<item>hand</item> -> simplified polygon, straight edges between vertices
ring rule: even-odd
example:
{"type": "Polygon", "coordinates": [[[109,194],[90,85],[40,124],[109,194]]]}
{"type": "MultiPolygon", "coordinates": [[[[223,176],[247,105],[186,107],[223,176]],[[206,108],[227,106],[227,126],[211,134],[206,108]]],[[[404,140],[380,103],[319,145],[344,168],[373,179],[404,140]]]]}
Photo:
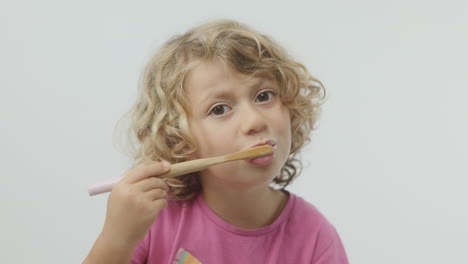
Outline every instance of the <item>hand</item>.
{"type": "Polygon", "coordinates": [[[161,161],[156,163],[129,170],[123,174],[122,180],[114,186],[108,200],[106,220],[101,235],[105,240],[117,246],[128,247],[135,247],[144,237],[155,220],[160,211],[167,206],[167,194],[170,188],[165,181],[155,176],[165,173],[169,170],[170,165],[165,166],[161,161]]]}

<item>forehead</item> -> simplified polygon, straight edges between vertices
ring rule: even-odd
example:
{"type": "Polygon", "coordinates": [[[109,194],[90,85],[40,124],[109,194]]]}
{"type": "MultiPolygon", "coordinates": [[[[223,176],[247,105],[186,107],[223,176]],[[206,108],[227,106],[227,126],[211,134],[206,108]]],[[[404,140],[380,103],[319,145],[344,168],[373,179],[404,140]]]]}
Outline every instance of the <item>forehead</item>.
{"type": "Polygon", "coordinates": [[[229,81],[233,81],[237,79],[237,81],[245,80],[246,76],[243,75],[232,70],[224,63],[217,61],[204,61],[196,65],[192,71],[188,75],[186,86],[188,93],[195,93],[216,88],[222,86],[229,81]]]}
{"type": "Polygon", "coordinates": [[[220,61],[204,61],[195,66],[194,69],[189,72],[185,81],[185,89],[189,99],[215,93],[223,92],[227,92],[232,89],[239,86],[251,87],[255,86],[261,82],[274,82],[273,78],[269,78],[260,76],[252,76],[240,73],[232,69],[226,64],[220,61]]]}

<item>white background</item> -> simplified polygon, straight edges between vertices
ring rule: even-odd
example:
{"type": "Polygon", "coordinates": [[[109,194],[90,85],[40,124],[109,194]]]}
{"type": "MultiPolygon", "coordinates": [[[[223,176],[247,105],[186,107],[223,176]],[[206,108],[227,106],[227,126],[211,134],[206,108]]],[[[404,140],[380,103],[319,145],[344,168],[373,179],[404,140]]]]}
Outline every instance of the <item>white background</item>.
{"type": "Polygon", "coordinates": [[[328,97],[319,126],[303,156],[308,168],[289,189],[317,206],[337,228],[345,245],[351,263],[439,263],[468,264],[468,191],[468,105],[468,4],[464,1],[282,1],[280,5],[269,1],[158,1],[44,1],[1,1],[0,8],[0,165],[1,176],[0,263],[80,263],[86,256],[101,228],[105,217],[107,195],[87,197],[87,184],[122,174],[130,165],[130,161],[114,144],[114,127],[136,99],[138,79],[149,56],[172,35],[182,33],[194,25],[215,18],[237,19],[278,40],[318,78],[326,85],[328,97]]]}

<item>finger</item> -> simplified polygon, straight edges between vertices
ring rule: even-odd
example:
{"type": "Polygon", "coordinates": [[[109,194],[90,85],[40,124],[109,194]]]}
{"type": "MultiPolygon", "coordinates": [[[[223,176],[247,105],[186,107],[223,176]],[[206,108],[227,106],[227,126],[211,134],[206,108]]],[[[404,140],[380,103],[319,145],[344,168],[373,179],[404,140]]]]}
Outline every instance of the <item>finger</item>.
{"type": "Polygon", "coordinates": [[[167,207],[168,205],[168,200],[166,199],[157,199],[153,201],[153,202],[155,209],[162,210],[162,209],[167,207]]]}
{"type": "Polygon", "coordinates": [[[136,183],[135,184],[135,188],[136,188],[141,191],[145,192],[150,190],[158,188],[163,189],[166,191],[169,191],[169,187],[165,180],[161,179],[157,177],[150,177],[145,179],[144,179],[136,183]]]}
{"type": "Polygon", "coordinates": [[[165,173],[169,171],[170,169],[170,164],[166,162],[155,162],[155,163],[132,169],[123,174],[123,178],[122,180],[128,183],[135,183],[140,181],[146,178],[160,175],[165,173]]]}
{"type": "Polygon", "coordinates": [[[149,197],[150,200],[154,201],[160,199],[167,199],[168,197],[168,192],[162,189],[153,189],[146,192],[145,195],[149,197]]]}

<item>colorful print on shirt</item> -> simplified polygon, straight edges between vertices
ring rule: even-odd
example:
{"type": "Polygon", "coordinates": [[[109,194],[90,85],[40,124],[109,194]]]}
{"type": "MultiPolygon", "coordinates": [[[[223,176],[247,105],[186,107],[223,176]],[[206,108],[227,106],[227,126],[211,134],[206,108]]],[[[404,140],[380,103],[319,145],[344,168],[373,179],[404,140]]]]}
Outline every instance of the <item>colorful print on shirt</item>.
{"type": "Polygon", "coordinates": [[[177,253],[173,263],[176,264],[203,264],[198,260],[192,255],[189,252],[182,248],[180,248],[177,253]]]}

